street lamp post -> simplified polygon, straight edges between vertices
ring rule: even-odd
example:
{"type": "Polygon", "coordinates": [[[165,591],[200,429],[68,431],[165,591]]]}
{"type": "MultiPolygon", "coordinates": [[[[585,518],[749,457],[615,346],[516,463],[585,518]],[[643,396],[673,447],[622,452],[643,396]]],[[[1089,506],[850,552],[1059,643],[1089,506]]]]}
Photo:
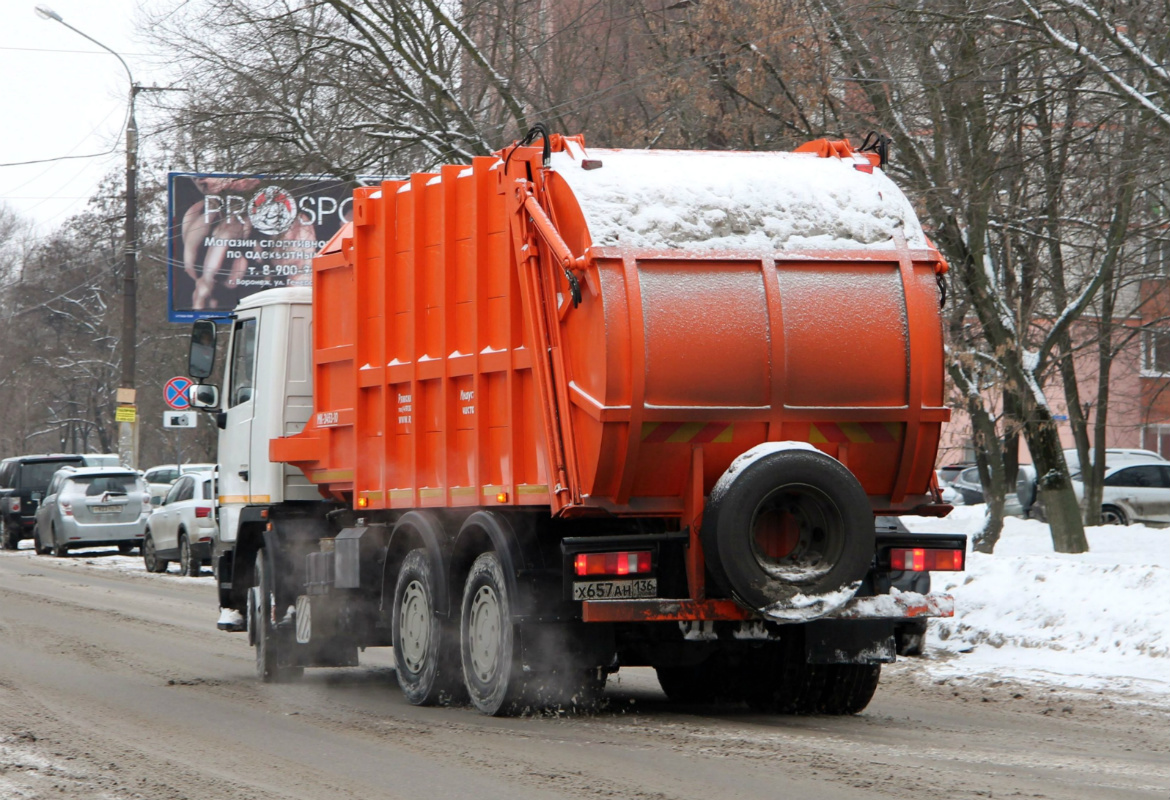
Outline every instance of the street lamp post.
{"type": "Polygon", "coordinates": [[[137,468],[138,435],[135,397],[136,347],[136,304],[138,236],[137,231],[137,162],[138,134],[135,116],[135,104],[137,93],[143,89],[134,80],[127,62],[114,50],[64,21],[61,16],[45,5],[37,5],[34,12],[43,19],[58,22],[111,54],[119,61],[125,70],[130,83],[128,118],[126,128],[126,176],[124,232],[125,246],[123,277],[123,299],[121,387],[118,391],[119,450],[122,462],[132,468],[137,468]]]}

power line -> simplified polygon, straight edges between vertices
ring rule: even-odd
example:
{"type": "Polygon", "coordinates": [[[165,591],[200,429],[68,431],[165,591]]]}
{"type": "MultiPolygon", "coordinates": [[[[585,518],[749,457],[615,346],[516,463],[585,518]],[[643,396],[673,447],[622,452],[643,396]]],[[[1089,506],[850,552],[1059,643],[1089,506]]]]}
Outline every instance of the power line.
{"type": "MultiPolygon", "coordinates": [[[[0,46],[0,51],[40,52],[55,53],[82,54],[109,55],[103,51],[45,48],[15,47],[5,46],[0,46]]],[[[148,58],[158,56],[158,54],[144,53],[128,53],[125,55],[148,58]]]]}

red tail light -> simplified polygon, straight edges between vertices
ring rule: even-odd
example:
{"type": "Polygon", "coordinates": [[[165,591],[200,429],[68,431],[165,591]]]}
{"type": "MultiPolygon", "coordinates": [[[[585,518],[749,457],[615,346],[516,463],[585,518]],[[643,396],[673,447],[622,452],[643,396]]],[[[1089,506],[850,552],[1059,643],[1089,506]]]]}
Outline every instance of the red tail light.
{"type": "Polygon", "coordinates": [[[575,572],[577,576],[596,575],[624,575],[648,573],[652,571],[651,560],[651,552],[646,551],[638,552],[586,553],[577,554],[575,558],[575,572]]]}
{"type": "Polygon", "coordinates": [[[21,511],[21,501],[19,497],[12,497],[8,499],[9,511],[13,513],[17,513],[21,511]]]}
{"type": "Polygon", "coordinates": [[[890,567],[894,570],[918,572],[931,571],[963,571],[965,551],[957,549],[894,548],[890,552],[890,567]]]}
{"type": "Polygon", "coordinates": [[[195,507],[195,518],[206,518],[210,517],[211,513],[211,507],[195,507]]]}
{"type": "Polygon", "coordinates": [[[60,502],[59,505],[64,515],[69,516],[73,515],[71,503],[67,502],[60,502]]]}

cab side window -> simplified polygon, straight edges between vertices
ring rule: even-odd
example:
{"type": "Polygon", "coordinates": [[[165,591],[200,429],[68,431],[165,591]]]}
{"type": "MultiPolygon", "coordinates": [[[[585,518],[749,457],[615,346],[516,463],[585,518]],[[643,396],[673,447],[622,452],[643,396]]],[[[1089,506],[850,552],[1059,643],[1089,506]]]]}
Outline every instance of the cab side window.
{"type": "Polygon", "coordinates": [[[253,318],[237,321],[233,337],[229,394],[229,408],[250,401],[252,394],[257,326],[257,320],[253,318]]]}

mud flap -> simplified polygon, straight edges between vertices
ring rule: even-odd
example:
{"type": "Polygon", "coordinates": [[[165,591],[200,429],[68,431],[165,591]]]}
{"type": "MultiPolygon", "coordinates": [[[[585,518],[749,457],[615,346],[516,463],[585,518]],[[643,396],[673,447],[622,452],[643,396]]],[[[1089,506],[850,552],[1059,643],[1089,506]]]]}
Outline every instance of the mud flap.
{"type": "Polygon", "coordinates": [[[821,620],[808,623],[805,627],[805,639],[806,661],[811,664],[867,664],[890,663],[895,662],[895,620],[821,620]]]}

